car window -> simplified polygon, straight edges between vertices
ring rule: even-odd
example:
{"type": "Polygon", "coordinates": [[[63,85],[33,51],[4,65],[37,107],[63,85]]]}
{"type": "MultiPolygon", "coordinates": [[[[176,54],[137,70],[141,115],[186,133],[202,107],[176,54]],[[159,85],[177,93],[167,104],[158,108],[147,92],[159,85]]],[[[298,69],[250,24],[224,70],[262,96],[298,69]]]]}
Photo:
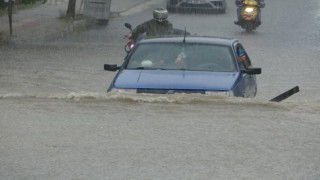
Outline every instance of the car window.
{"type": "Polygon", "coordinates": [[[170,48],[170,45],[168,48],[166,44],[140,44],[129,58],[129,62],[128,63],[127,68],[158,68],[165,69],[163,68],[173,69],[175,68],[174,64],[174,60],[175,56],[177,53],[177,49],[170,48]]]}
{"type": "Polygon", "coordinates": [[[206,44],[196,44],[166,43],[154,43],[150,44],[140,44],[129,58],[129,60],[126,68],[130,69],[139,68],[143,68],[147,69],[151,68],[162,69],[184,69],[196,71],[202,71],[225,72],[231,72],[235,71],[235,67],[234,60],[231,49],[226,46],[206,44]]]}

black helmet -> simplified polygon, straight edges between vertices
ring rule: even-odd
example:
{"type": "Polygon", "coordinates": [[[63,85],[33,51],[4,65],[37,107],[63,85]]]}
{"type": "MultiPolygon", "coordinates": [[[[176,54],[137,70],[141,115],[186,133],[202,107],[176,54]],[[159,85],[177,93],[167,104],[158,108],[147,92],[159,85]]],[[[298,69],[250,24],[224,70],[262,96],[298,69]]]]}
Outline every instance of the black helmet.
{"type": "Polygon", "coordinates": [[[160,22],[161,22],[165,21],[168,17],[168,11],[166,9],[162,8],[157,8],[153,11],[153,15],[154,19],[160,22]]]}

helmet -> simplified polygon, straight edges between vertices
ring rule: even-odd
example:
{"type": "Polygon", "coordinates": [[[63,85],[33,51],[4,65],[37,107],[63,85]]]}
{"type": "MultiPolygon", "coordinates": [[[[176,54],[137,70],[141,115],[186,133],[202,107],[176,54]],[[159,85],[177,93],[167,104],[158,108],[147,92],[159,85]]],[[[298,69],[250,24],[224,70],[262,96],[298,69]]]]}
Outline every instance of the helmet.
{"type": "Polygon", "coordinates": [[[154,19],[158,21],[158,22],[162,22],[166,20],[168,17],[168,11],[166,9],[162,8],[157,8],[153,11],[153,15],[154,19]]]}

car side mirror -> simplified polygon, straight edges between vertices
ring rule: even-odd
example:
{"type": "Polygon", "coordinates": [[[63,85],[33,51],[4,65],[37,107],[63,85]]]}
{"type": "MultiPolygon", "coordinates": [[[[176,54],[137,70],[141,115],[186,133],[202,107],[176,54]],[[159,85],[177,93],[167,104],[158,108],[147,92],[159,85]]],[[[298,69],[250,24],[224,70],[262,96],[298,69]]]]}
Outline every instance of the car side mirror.
{"type": "Polygon", "coordinates": [[[120,67],[115,64],[104,64],[104,70],[109,71],[116,71],[120,69],[120,67]]]}
{"type": "Polygon", "coordinates": [[[262,71],[261,68],[250,68],[242,70],[241,69],[241,73],[243,73],[251,75],[261,74],[262,71]]]}

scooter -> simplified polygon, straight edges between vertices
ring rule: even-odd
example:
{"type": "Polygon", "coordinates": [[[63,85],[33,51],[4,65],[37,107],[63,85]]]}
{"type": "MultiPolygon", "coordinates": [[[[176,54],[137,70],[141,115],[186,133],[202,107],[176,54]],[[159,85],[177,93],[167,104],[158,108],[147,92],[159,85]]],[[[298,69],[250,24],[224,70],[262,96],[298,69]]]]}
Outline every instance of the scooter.
{"type": "Polygon", "coordinates": [[[238,19],[239,19],[239,23],[237,25],[241,26],[244,29],[248,32],[249,32],[256,29],[261,23],[259,20],[260,12],[259,8],[263,8],[260,6],[259,7],[257,0],[243,0],[242,2],[240,16],[238,19]]]}

